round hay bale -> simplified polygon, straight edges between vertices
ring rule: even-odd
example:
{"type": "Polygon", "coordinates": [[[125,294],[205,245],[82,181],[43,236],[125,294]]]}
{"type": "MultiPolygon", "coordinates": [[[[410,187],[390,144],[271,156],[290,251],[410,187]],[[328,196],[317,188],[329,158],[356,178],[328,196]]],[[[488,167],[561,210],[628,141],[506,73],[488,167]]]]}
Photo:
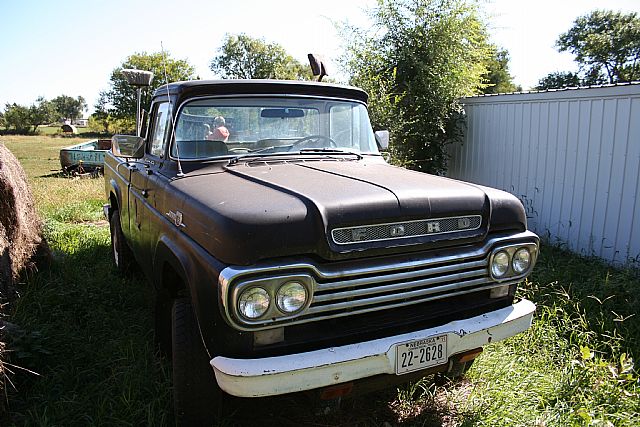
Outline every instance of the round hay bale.
{"type": "Polygon", "coordinates": [[[61,127],[63,133],[68,134],[78,134],[78,130],[77,130],[76,126],[68,124],[63,124],[61,127]]]}
{"type": "Polygon", "coordinates": [[[0,291],[6,299],[12,291],[13,287],[11,286],[23,271],[34,268],[36,255],[48,260],[50,253],[48,246],[42,234],[42,223],[35,209],[35,203],[29,187],[25,173],[18,160],[4,145],[0,143],[0,291]]]}

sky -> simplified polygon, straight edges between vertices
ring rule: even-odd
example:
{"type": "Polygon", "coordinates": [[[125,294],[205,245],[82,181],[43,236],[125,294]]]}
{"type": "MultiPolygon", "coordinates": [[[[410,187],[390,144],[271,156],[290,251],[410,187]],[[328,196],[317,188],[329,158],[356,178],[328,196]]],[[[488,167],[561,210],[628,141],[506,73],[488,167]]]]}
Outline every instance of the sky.
{"type": "MultiPolygon", "coordinates": [[[[133,52],[159,52],[162,46],[174,58],[187,60],[194,66],[200,78],[216,78],[209,66],[227,33],[242,33],[281,44],[296,59],[306,63],[306,54],[311,52],[323,55],[327,61],[330,76],[343,81],[347,78],[335,62],[342,52],[342,42],[334,26],[335,22],[345,22],[364,28],[370,26],[365,10],[375,6],[376,0],[325,0],[314,2],[295,0],[237,0],[233,1],[205,0],[168,1],[100,0],[0,0],[0,110],[7,102],[31,105],[39,95],[51,99],[62,94],[87,98],[91,112],[100,92],[108,89],[111,71],[133,52]]],[[[493,42],[510,52],[510,70],[516,84],[520,84],[525,90],[535,85],[539,79],[554,71],[577,71],[572,54],[557,52],[554,44],[560,34],[568,30],[576,18],[598,8],[640,12],[640,0],[570,0],[481,0],[481,7],[493,42]]]]}

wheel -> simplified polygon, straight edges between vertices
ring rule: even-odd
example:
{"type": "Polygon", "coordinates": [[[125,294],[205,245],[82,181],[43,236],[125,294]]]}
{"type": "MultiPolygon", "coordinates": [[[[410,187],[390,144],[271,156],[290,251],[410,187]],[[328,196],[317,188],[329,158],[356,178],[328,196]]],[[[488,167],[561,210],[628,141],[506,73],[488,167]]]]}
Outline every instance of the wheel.
{"type": "Polygon", "coordinates": [[[319,135],[310,135],[299,139],[292,143],[291,148],[290,146],[290,151],[294,151],[299,150],[305,148],[306,144],[311,146],[307,148],[318,148],[316,144],[309,144],[310,141],[316,141],[318,142],[323,141],[327,141],[329,147],[338,148],[337,144],[334,140],[327,136],[318,134],[319,135]]]}
{"type": "Polygon", "coordinates": [[[112,212],[110,219],[111,248],[113,261],[116,267],[120,272],[125,273],[129,271],[133,264],[133,255],[128,245],[122,232],[120,220],[119,212],[117,209],[112,212]]]}
{"type": "Polygon", "coordinates": [[[177,426],[189,426],[212,425],[219,416],[222,408],[223,393],[217,384],[213,370],[209,364],[209,359],[202,342],[196,320],[189,299],[178,299],[173,302],[172,315],[172,358],[173,396],[174,410],[177,426]]]}
{"type": "Polygon", "coordinates": [[[172,355],[172,302],[167,291],[163,289],[154,289],[154,340],[162,356],[168,356],[170,359],[172,355]]]}

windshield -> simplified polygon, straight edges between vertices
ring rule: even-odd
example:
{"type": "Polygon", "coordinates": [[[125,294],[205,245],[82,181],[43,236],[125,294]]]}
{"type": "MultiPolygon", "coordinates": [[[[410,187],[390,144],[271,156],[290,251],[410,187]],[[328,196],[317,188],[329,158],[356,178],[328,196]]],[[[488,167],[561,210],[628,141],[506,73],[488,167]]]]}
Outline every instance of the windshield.
{"type": "Polygon", "coordinates": [[[204,99],[188,102],[181,110],[176,122],[175,140],[170,153],[174,158],[187,159],[206,159],[247,154],[258,152],[262,155],[307,152],[318,150],[342,151],[369,154],[379,154],[365,105],[355,102],[323,99],[293,98],[260,98],[204,99]]]}

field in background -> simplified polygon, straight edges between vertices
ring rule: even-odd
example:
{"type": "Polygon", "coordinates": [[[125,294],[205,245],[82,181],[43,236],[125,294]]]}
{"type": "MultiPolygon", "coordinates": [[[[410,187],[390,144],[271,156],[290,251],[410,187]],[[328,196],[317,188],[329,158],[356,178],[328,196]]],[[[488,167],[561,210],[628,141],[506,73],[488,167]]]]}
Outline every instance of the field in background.
{"type": "MultiPolygon", "coordinates": [[[[260,424],[278,426],[316,425],[367,426],[391,425],[432,426],[565,426],[569,425],[640,426],[640,386],[631,356],[639,357],[640,341],[640,281],[636,271],[612,269],[595,260],[581,258],[557,248],[545,247],[531,280],[521,287],[520,293],[539,305],[533,327],[521,335],[487,347],[463,381],[447,384],[428,378],[418,383],[345,402],[340,414],[316,417],[310,402],[298,399],[235,400],[232,414],[223,420],[222,425],[260,424]]],[[[69,144],[69,139],[45,137],[4,137],[0,138],[19,158],[27,173],[54,252],[53,267],[25,279],[12,321],[20,327],[10,343],[12,362],[37,374],[15,368],[15,390],[9,390],[8,400],[9,412],[0,425],[172,425],[169,364],[156,353],[153,343],[151,291],[140,275],[123,278],[115,273],[109,258],[109,230],[102,218],[103,181],[62,178],[59,174],[58,149],[69,144]]]]}

